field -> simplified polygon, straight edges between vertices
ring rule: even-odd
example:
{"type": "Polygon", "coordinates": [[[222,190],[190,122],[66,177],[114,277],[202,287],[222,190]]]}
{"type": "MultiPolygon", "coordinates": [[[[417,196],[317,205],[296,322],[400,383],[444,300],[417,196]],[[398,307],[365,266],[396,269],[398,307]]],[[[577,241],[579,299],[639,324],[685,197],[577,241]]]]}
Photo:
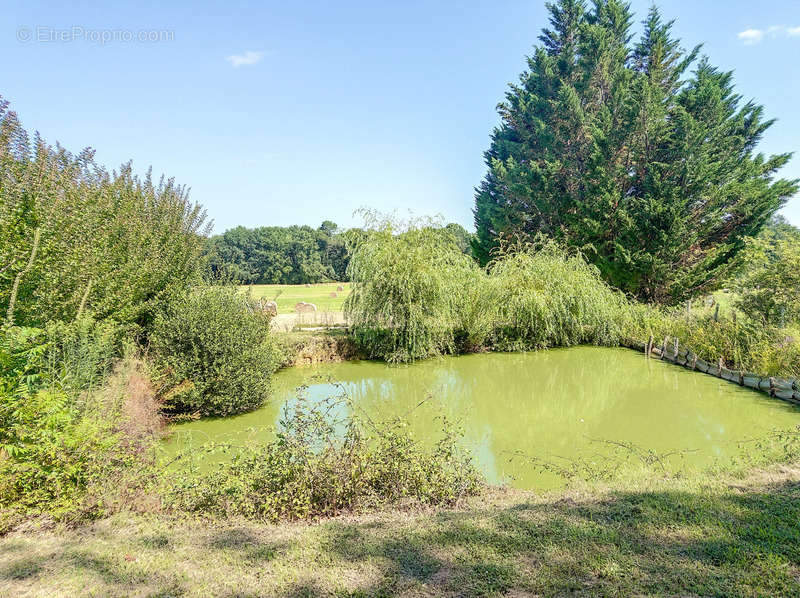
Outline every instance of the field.
{"type": "Polygon", "coordinates": [[[121,514],[83,528],[8,534],[0,539],[0,596],[271,596],[292,597],[495,596],[524,597],[561,595],[580,596],[779,596],[800,595],[800,470],[786,466],[755,472],[745,479],[726,477],[702,481],[660,480],[598,490],[539,495],[500,490],[472,501],[462,509],[433,512],[388,512],[362,516],[334,518],[317,524],[268,525],[239,520],[217,522],[152,515],[121,514]]]}
{"type": "Polygon", "coordinates": [[[292,314],[296,303],[303,301],[315,304],[320,312],[342,312],[344,301],[350,291],[350,283],[343,283],[333,282],[316,284],[310,286],[300,285],[242,285],[242,289],[249,290],[256,299],[264,298],[270,300],[276,300],[279,314],[292,314]],[[344,287],[345,291],[336,291],[339,286],[344,287]],[[331,297],[331,293],[336,293],[337,297],[331,297]]]}

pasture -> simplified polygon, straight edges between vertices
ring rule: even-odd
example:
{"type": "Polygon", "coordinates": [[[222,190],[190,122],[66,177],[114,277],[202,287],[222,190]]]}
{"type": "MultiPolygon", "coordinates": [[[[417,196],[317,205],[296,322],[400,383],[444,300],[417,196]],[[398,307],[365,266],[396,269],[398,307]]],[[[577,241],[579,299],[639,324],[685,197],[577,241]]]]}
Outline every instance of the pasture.
{"type": "Polygon", "coordinates": [[[294,307],[296,303],[303,301],[315,304],[319,312],[342,312],[344,301],[350,292],[351,283],[330,282],[310,285],[282,285],[278,284],[260,285],[241,285],[242,289],[250,292],[253,298],[257,299],[276,300],[279,314],[295,314],[294,307]],[[337,291],[337,287],[343,287],[345,291],[337,291]],[[336,293],[337,297],[332,297],[331,293],[336,293]]]}

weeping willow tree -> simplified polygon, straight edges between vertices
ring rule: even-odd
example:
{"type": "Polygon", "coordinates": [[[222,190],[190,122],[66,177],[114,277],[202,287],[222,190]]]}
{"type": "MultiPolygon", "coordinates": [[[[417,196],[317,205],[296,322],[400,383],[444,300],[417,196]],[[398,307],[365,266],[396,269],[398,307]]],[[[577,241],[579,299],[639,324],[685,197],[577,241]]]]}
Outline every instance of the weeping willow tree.
{"type": "Polygon", "coordinates": [[[414,219],[402,221],[372,212],[365,212],[366,233],[358,238],[350,248],[351,256],[348,272],[353,285],[351,293],[345,303],[345,311],[351,323],[354,337],[368,356],[386,359],[390,362],[404,362],[453,351],[462,295],[469,290],[482,275],[476,264],[462,252],[455,237],[443,228],[440,222],[430,219],[414,219]]]}
{"type": "Polygon", "coordinates": [[[411,361],[443,353],[479,351],[491,348],[502,350],[524,350],[584,343],[613,345],[619,342],[628,301],[603,281],[597,268],[587,263],[579,253],[566,251],[552,241],[540,239],[533,243],[516,242],[504,245],[485,271],[464,255],[453,237],[435,221],[422,219],[402,222],[370,213],[367,233],[353,249],[350,265],[353,289],[345,304],[355,338],[369,357],[395,362],[411,361]]]}
{"type": "Polygon", "coordinates": [[[177,287],[195,278],[207,229],[204,209],[188,200],[188,191],[169,178],[154,182],[149,173],[143,178],[135,176],[129,163],[110,173],[95,162],[93,151],[87,149],[75,155],[58,145],[50,146],[36,134],[31,139],[7,104],[0,97],[0,308],[7,324],[39,326],[51,319],[72,320],[84,313],[100,318],[112,317],[123,323],[140,322],[150,316],[151,306],[177,287]]]}
{"type": "Polygon", "coordinates": [[[485,299],[495,310],[494,341],[496,348],[507,350],[541,348],[582,344],[617,345],[623,333],[622,320],[629,304],[622,294],[614,290],[601,278],[599,270],[585,260],[581,254],[568,252],[551,241],[541,239],[535,243],[525,244],[519,243],[503,246],[489,266],[489,275],[485,299]]]}

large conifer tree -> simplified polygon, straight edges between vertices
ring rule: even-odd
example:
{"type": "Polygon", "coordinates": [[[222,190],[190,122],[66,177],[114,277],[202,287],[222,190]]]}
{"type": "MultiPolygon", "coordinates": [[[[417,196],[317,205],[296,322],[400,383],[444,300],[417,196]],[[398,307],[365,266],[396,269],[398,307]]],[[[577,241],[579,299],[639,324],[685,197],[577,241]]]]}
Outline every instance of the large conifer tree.
{"type": "Polygon", "coordinates": [[[583,0],[562,0],[549,5],[551,27],[544,30],[518,85],[512,85],[498,109],[503,123],[493,131],[490,149],[485,154],[489,172],[476,191],[475,219],[477,234],[473,249],[485,264],[503,236],[531,237],[540,232],[583,252],[612,284],[643,299],[671,302],[711,289],[728,273],[748,237],[754,235],[797,188],[796,181],[775,180],[775,172],[789,160],[791,153],[767,157],[755,152],[757,144],[773,121],[763,119],[763,106],[743,101],[733,88],[732,73],[718,71],[704,58],[698,60],[699,47],[685,52],[656,8],[649,10],[640,40],[634,43],[630,32],[633,18],[628,3],[618,0],[595,0],[590,8],[583,0]]]}

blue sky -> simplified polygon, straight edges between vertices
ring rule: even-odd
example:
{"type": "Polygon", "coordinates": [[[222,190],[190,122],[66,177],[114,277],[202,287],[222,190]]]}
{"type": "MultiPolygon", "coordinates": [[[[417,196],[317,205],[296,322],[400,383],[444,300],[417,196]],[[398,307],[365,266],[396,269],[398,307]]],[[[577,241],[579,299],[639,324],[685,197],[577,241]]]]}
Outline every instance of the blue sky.
{"type": "MultiPolygon", "coordinates": [[[[428,1],[158,2],[40,2],[5,0],[0,30],[0,92],[20,115],[26,127],[73,150],[92,145],[102,163],[112,167],[131,158],[140,173],[150,166],[191,187],[193,199],[205,205],[218,233],[233,226],[317,224],[328,218],[346,227],[359,222],[352,214],[360,206],[443,215],[472,229],[473,188],[485,173],[482,156],[498,118],[494,107],[518,75],[547,17],[543,0],[428,1]]],[[[666,17],[678,19],[674,28],[687,47],[702,42],[714,65],[735,71],[739,92],[764,104],[768,115],[779,119],[760,147],[765,154],[800,150],[800,13],[796,0],[760,2],[663,0],[659,5],[666,17]]],[[[800,198],[793,198],[783,213],[800,226],[800,198]]],[[[788,178],[800,178],[800,154],[781,173],[788,178]]],[[[639,22],[651,2],[632,1],[639,22]]]]}

